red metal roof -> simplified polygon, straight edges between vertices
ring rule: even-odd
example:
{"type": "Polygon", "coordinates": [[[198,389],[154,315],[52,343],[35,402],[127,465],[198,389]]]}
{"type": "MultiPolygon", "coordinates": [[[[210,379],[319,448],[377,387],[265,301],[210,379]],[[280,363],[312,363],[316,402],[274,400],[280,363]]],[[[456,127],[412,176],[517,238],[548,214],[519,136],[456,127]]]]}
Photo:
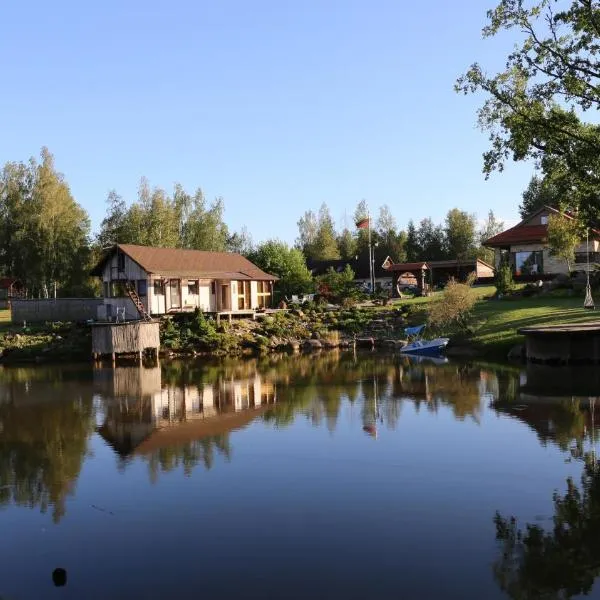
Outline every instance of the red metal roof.
{"type": "Polygon", "coordinates": [[[500,247],[518,243],[545,243],[547,240],[547,225],[518,225],[488,239],[483,245],[490,247],[500,247]]]}

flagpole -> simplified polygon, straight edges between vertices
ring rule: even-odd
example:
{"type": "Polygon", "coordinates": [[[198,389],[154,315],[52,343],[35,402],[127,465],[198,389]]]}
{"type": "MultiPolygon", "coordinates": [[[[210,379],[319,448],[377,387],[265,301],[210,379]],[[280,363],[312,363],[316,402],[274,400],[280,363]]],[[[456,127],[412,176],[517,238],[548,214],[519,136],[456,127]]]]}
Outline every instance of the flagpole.
{"type": "Polygon", "coordinates": [[[371,227],[370,214],[369,209],[367,213],[368,223],[368,235],[369,257],[369,265],[370,281],[369,281],[371,292],[372,293],[374,292],[373,271],[372,249],[371,240],[371,227]]]}

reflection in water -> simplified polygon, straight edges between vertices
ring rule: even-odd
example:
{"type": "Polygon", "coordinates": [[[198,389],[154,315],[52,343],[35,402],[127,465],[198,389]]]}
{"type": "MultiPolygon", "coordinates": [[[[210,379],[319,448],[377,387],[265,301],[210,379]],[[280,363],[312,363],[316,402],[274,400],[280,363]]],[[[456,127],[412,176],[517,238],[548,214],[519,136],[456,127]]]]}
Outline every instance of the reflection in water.
{"type": "Polygon", "coordinates": [[[51,509],[54,522],[58,522],[65,513],[66,496],[73,491],[88,449],[88,440],[93,430],[94,419],[91,387],[81,380],[78,371],[38,369],[4,369],[1,373],[3,384],[0,388],[0,506],[12,503],[20,506],[39,507],[42,512],[51,509]]]}
{"type": "MultiPolygon", "coordinates": [[[[179,383],[162,383],[161,368],[120,367],[96,369],[94,373],[94,387],[103,399],[104,419],[97,432],[109,443],[123,460],[140,455],[148,461],[152,480],[156,481],[159,471],[168,472],[182,465],[185,474],[189,475],[195,465],[202,463],[208,470],[212,467],[215,454],[220,454],[229,459],[231,454],[229,432],[245,427],[270,404],[276,401],[274,385],[262,379],[256,371],[235,374],[223,372],[212,382],[201,380],[195,384],[179,383]]],[[[171,372],[170,381],[174,379],[171,372]]]]}
{"type": "Polygon", "coordinates": [[[498,511],[494,518],[497,540],[500,544],[500,554],[493,566],[494,576],[501,590],[515,600],[533,598],[566,599],[590,593],[600,569],[600,466],[596,454],[596,445],[598,440],[600,397],[589,395],[591,390],[597,394],[597,370],[586,367],[558,368],[531,364],[520,378],[521,382],[517,402],[495,401],[494,408],[499,412],[507,414],[524,422],[535,432],[542,445],[553,443],[584,464],[579,487],[572,476],[567,478],[565,493],[553,492],[554,511],[552,527],[545,528],[537,523],[519,527],[516,516],[504,517],[498,511]]]}
{"type": "Polygon", "coordinates": [[[586,455],[579,487],[571,477],[567,481],[567,491],[563,494],[555,493],[553,497],[554,507],[553,526],[548,531],[536,524],[527,524],[525,528],[519,528],[516,517],[506,518],[497,513],[494,519],[497,540],[501,543],[501,555],[494,565],[494,575],[500,587],[511,598],[517,600],[530,598],[567,599],[583,594],[589,594],[600,571],[600,466],[594,456],[586,455]]]}
{"type": "MultiPolygon", "coordinates": [[[[539,440],[523,459],[558,456],[559,480],[574,472],[566,491],[554,497],[554,526],[545,530],[541,524],[519,528],[517,517],[495,516],[499,555],[484,549],[487,584],[514,598],[565,598],[590,589],[600,565],[600,545],[594,533],[600,531],[599,478],[594,456],[600,399],[592,400],[582,385],[578,396],[549,394],[535,382],[547,379],[537,367],[523,373],[517,368],[422,360],[378,354],[355,355],[331,352],[318,356],[272,356],[258,359],[164,363],[160,368],[119,367],[115,369],[0,369],[0,503],[51,511],[57,523],[65,513],[66,499],[80,487],[79,494],[97,501],[114,501],[114,515],[135,514],[136,518],[112,519],[124,539],[135,543],[150,509],[161,511],[161,520],[151,513],[153,531],[165,546],[172,528],[196,519],[206,529],[212,526],[202,515],[209,514],[227,530],[211,532],[223,545],[213,557],[207,549],[202,561],[223,560],[235,541],[248,548],[257,543],[253,522],[241,514],[239,499],[265,524],[266,541],[253,556],[269,555],[271,543],[284,544],[278,533],[288,528],[301,556],[313,556],[319,544],[330,544],[328,556],[346,556],[354,550],[345,535],[352,527],[370,535],[390,557],[399,547],[404,561],[429,572],[428,556],[448,551],[476,517],[479,506],[483,531],[499,506],[503,514],[518,515],[528,501],[511,494],[503,506],[495,492],[514,483],[514,462],[506,461],[496,447],[515,433],[539,440]],[[194,476],[237,456],[239,463],[219,470],[219,493],[198,495],[188,479],[159,477],[161,473],[177,471],[194,476]],[[114,458],[140,496],[134,507],[123,498],[123,480],[114,477],[114,458]],[[92,497],[80,490],[94,481],[99,462],[104,466],[92,497]],[[260,460],[242,462],[243,452],[264,434],[254,447],[260,460]],[[97,452],[97,460],[86,462],[91,437],[105,452],[97,452]],[[183,506],[188,511],[180,523],[171,516],[183,506]],[[162,491],[186,484],[182,494],[166,494],[162,491]],[[142,480],[130,465],[143,463],[142,480]],[[363,512],[376,501],[381,510],[363,512]],[[253,432],[247,436],[235,432],[247,428],[253,432]],[[212,510],[195,511],[198,503],[212,510]],[[103,462],[108,454],[112,472],[103,462]],[[289,442],[281,454],[277,445],[289,442]],[[79,477],[85,462],[87,477],[79,477]]],[[[205,551],[179,528],[192,557],[205,551]]],[[[331,564],[348,578],[348,564],[331,564]]],[[[538,480],[524,483],[530,496],[538,480]]],[[[252,552],[240,552],[246,562],[252,552]]]]}

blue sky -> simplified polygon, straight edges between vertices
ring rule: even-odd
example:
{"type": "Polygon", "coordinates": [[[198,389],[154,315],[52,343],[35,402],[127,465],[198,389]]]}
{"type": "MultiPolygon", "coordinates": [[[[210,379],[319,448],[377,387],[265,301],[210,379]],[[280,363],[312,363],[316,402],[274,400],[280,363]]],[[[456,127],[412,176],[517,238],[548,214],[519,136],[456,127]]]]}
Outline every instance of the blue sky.
{"type": "Polygon", "coordinates": [[[88,210],[96,229],[104,215],[106,194],[114,187],[127,201],[135,200],[140,177],[169,190],[179,181],[189,190],[201,186],[208,198],[224,197],[227,221],[233,231],[246,225],[256,241],[276,236],[292,243],[297,235],[297,219],[326,201],[339,225],[363,197],[373,209],[387,203],[400,224],[430,216],[438,222],[455,206],[484,217],[490,207],[501,218],[514,223],[521,194],[533,170],[530,165],[512,165],[486,182],[480,170],[488,136],[477,129],[475,112],[483,98],[458,96],[453,90],[454,80],[475,60],[499,69],[512,45],[511,40],[481,40],[487,5],[475,0],[404,3],[397,0],[222,0],[120,1],[88,2],[34,0],[3,5],[3,34],[0,38],[3,92],[0,96],[0,161],[25,160],[45,145],[53,152],[58,169],[64,173],[78,202],[88,210]]]}

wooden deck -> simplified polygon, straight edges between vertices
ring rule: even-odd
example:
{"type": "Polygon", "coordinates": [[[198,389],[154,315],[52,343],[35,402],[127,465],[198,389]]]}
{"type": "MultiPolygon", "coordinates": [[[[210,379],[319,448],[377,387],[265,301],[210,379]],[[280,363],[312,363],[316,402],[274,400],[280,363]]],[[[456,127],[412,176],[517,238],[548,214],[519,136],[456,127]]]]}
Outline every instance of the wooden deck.
{"type": "Polygon", "coordinates": [[[216,318],[218,324],[222,318],[227,318],[230,322],[235,318],[250,318],[254,320],[262,318],[281,312],[287,312],[288,309],[266,309],[260,312],[250,309],[246,310],[235,310],[221,311],[206,313],[216,318]]]}
{"type": "Polygon", "coordinates": [[[560,364],[600,364],[600,321],[582,324],[527,327],[519,329],[517,332],[525,336],[526,355],[528,360],[534,362],[560,364]]]}

